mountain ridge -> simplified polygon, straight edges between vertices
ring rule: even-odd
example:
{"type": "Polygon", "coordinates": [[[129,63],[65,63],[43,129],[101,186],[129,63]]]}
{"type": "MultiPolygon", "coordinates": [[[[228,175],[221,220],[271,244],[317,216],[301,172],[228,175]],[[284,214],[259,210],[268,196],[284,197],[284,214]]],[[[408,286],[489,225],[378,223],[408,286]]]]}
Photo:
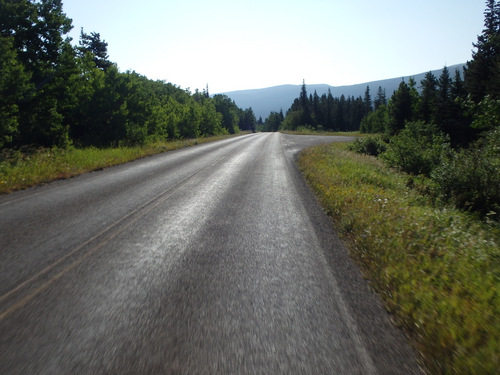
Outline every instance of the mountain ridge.
{"type": "MultiPolygon", "coordinates": [[[[299,97],[300,91],[302,85],[286,84],[266,88],[243,90],[239,90],[220,93],[226,95],[234,101],[238,107],[245,109],[251,107],[257,119],[261,116],[264,121],[271,112],[287,111],[292,104],[295,98],[299,97]]],[[[316,91],[319,96],[327,93],[329,88],[334,98],[343,95],[347,98],[349,96],[364,96],[367,86],[370,87],[370,93],[373,101],[380,86],[385,89],[388,100],[399,85],[402,79],[406,81],[412,76],[417,83],[417,89],[419,88],[420,82],[429,71],[421,73],[400,77],[386,79],[351,85],[337,86],[333,86],[326,84],[306,84],[308,94],[312,94],[316,91]]],[[[447,67],[452,78],[457,68],[462,74],[465,63],[461,64],[457,64],[447,67]]],[[[444,68],[432,70],[431,71],[438,79],[444,68]]]]}

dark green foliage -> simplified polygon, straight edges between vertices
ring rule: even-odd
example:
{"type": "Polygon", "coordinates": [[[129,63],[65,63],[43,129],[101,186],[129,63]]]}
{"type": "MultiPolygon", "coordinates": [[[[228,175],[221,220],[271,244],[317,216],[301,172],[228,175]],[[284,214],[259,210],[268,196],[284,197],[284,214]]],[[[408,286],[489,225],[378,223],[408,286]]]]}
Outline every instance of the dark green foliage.
{"type": "Polygon", "coordinates": [[[252,108],[248,108],[248,109],[240,111],[240,119],[238,125],[239,129],[242,131],[250,131],[255,132],[256,130],[256,120],[255,115],[252,108]]]}
{"type": "Polygon", "coordinates": [[[31,89],[29,81],[29,74],[25,72],[22,64],[18,61],[16,52],[12,49],[13,38],[0,36],[0,130],[0,149],[6,144],[11,143],[14,135],[17,132],[19,123],[19,102],[24,99],[31,89]]]}
{"type": "Polygon", "coordinates": [[[239,119],[239,109],[234,102],[227,95],[219,94],[214,96],[215,104],[217,111],[223,115],[222,123],[222,127],[226,129],[230,134],[234,134],[240,131],[238,127],[239,119]]]}
{"type": "Polygon", "coordinates": [[[394,135],[400,130],[404,128],[406,122],[412,120],[414,113],[413,114],[414,103],[410,86],[403,81],[403,80],[393,95],[389,104],[389,120],[387,130],[388,135],[394,135]]]}
{"type": "Polygon", "coordinates": [[[62,11],[62,4],[60,0],[29,1],[7,1],[0,2],[0,31],[1,37],[10,39],[11,56],[16,55],[16,65],[20,64],[25,74],[30,79],[23,86],[29,86],[30,90],[23,93],[22,97],[12,95],[10,99],[18,111],[17,122],[17,129],[11,140],[14,145],[31,144],[46,146],[65,146],[69,144],[68,127],[60,111],[67,103],[66,99],[58,96],[63,91],[61,86],[67,77],[68,72],[71,68],[72,61],[67,59],[69,43],[63,36],[71,30],[71,22],[62,11]]]}
{"type": "Polygon", "coordinates": [[[210,98],[208,92],[191,94],[169,83],[150,80],[134,72],[121,73],[116,66],[108,60],[107,43],[102,40],[99,33],[86,34],[82,29],[79,47],[73,47],[65,36],[72,28],[71,21],[62,11],[62,0],[0,0],[0,7],[0,143],[0,147],[65,147],[69,145],[106,147],[116,145],[140,145],[153,141],[239,132],[238,124],[250,130],[255,128],[255,119],[251,109],[243,111],[227,98],[210,98]]]}
{"type": "Polygon", "coordinates": [[[477,212],[482,216],[488,216],[493,219],[500,220],[500,128],[499,127],[487,133],[471,147],[452,154],[432,172],[432,177],[436,185],[436,193],[443,201],[452,203],[457,207],[470,211],[477,212]]]}
{"type": "Polygon", "coordinates": [[[374,112],[370,113],[361,120],[360,131],[363,133],[384,133],[388,123],[389,119],[389,114],[387,105],[380,105],[374,112]]]}
{"type": "Polygon", "coordinates": [[[26,71],[32,72],[32,79],[39,88],[50,80],[58,65],[62,46],[65,42],[64,37],[72,28],[71,21],[62,11],[62,0],[29,1],[25,0],[5,0],[0,3],[0,33],[4,36],[12,36],[14,40],[13,46],[18,53],[19,59],[24,66],[26,71]]]}
{"type": "Polygon", "coordinates": [[[383,104],[385,100],[385,95],[380,87],[374,103],[375,110],[366,114],[360,122],[360,131],[366,133],[380,133],[384,132],[388,135],[393,135],[404,128],[406,121],[421,121],[438,125],[450,137],[453,147],[467,145],[473,136],[470,130],[470,120],[466,116],[461,105],[466,100],[466,93],[463,80],[459,71],[455,71],[454,81],[450,78],[449,70],[445,67],[439,80],[429,71],[420,83],[420,92],[416,89],[417,84],[411,76],[408,82],[402,81],[390,99],[387,105],[383,104]]]}
{"type": "Polygon", "coordinates": [[[282,126],[282,122],[284,121],[284,117],[282,111],[278,112],[271,112],[265,121],[262,125],[257,127],[258,131],[270,132],[274,132],[279,130],[282,126]]]}
{"type": "Polygon", "coordinates": [[[381,136],[367,136],[362,138],[357,138],[348,146],[349,150],[362,154],[366,154],[372,156],[377,156],[382,153],[386,151],[387,147],[387,144],[381,136]]]}
{"type": "Polygon", "coordinates": [[[467,63],[465,74],[465,82],[467,90],[473,101],[478,102],[488,95],[495,99],[500,99],[500,3],[494,0],[487,0],[486,4],[484,28],[483,33],[479,36],[477,42],[473,46],[477,49],[473,53],[473,59],[467,63]]]}
{"type": "Polygon", "coordinates": [[[311,105],[312,99],[311,101],[308,99],[305,81],[303,81],[299,98],[299,110],[301,115],[300,118],[299,123],[303,125],[312,125],[313,121],[311,113],[311,105]]]}
{"type": "Polygon", "coordinates": [[[438,82],[432,72],[428,72],[425,77],[420,83],[421,87],[421,94],[420,99],[418,105],[418,119],[427,123],[431,123],[435,121],[438,103],[438,82]]]}
{"type": "Polygon", "coordinates": [[[437,105],[436,112],[435,123],[440,125],[443,131],[448,134],[452,133],[453,128],[454,110],[454,99],[456,99],[452,97],[452,81],[447,68],[445,66],[438,81],[437,105]]]}
{"type": "Polygon", "coordinates": [[[369,90],[365,93],[365,98],[359,97],[358,98],[350,97],[346,98],[343,94],[340,98],[333,98],[331,91],[319,97],[316,92],[308,97],[305,82],[302,86],[300,96],[294,100],[293,104],[287,112],[282,124],[281,129],[286,130],[296,130],[300,127],[306,127],[312,130],[343,131],[354,131],[358,130],[363,117],[371,112],[371,102],[369,90]]]}
{"type": "Polygon", "coordinates": [[[449,151],[449,139],[434,125],[421,122],[407,122],[405,127],[396,135],[391,138],[386,152],[380,156],[391,166],[410,174],[417,175],[423,174],[429,176],[433,169],[441,163],[442,159],[449,151]]]}
{"type": "Polygon", "coordinates": [[[385,89],[381,89],[383,88],[380,86],[379,86],[376,97],[374,100],[374,109],[376,110],[382,105],[387,105],[387,103],[385,89]]]}
{"type": "Polygon", "coordinates": [[[494,129],[500,125],[500,99],[495,99],[487,95],[477,104],[471,100],[464,101],[464,110],[470,115],[472,119],[471,127],[480,131],[488,131],[494,129]]]}
{"type": "Polygon", "coordinates": [[[364,114],[370,113],[372,110],[372,103],[369,86],[366,87],[364,98],[364,114]]]}
{"type": "Polygon", "coordinates": [[[105,41],[101,41],[99,33],[92,32],[91,34],[85,34],[82,27],[78,50],[80,57],[83,57],[86,53],[90,53],[95,64],[99,69],[105,70],[109,68],[112,64],[108,59],[107,49],[108,45],[105,41]]]}

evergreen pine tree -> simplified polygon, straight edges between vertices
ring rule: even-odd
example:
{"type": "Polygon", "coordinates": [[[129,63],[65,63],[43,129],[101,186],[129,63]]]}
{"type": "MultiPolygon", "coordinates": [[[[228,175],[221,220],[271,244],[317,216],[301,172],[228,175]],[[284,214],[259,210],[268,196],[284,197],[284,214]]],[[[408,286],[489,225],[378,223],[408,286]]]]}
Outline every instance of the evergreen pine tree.
{"type": "Polygon", "coordinates": [[[325,110],[325,122],[324,127],[327,129],[332,130],[335,128],[334,125],[334,99],[330,89],[329,87],[328,92],[326,97],[325,110]]]}
{"type": "Polygon", "coordinates": [[[312,119],[311,114],[310,101],[308,97],[305,81],[304,79],[303,82],[301,89],[301,92],[299,98],[300,109],[302,112],[300,121],[302,126],[303,125],[312,125],[312,119]]]}
{"type": "Polygon", "coordinates": [[[311,104],[312,102],[312,124],[310,124],[315,126],[315,127],[319,125],[323,125],[323,121],[322,114],[320,108],[320,99],[315,89],[312,99],[311,104]]]}
{"type": "Polygon", "coordinates": [[[473,54],[473,59],[467,63],[465,74],[465,82],[468,91],[475,102],[481,101],[486,95],[490,95],[494,99],[500,99],[500,3],[494,0],[486,0],[487,7],[484,13],[485,17],[483,34],[478,37],[477,43],[472,44],[477,49],[473,54]]]}
{"type": "Polygon", "coordinates": [[[453,115],[453,99],[451,95],[452,87],[452,81],[450,76],[447,67],[444,67],[439,79],[438,84],[438,98],[436,118],[436,123],[440,126],[442,130],[451,135],[452,131],[450,123],[452,119],[453,115]]]}
{"type": "Polygon", "coordinates": [[[372,102],[370,92],[370,88],[371,87],[367,86],[364,96],[364,110],[363,117],[372,111],[372,102]]]}
{"type": "Polygon", "coordinates": [[[466,98],[467,94],[462,76],[459,70],[456,68],[451,89],[451,97],[452,101],[451,106],[451,121],[450,126],[452,130],[450,134],[450,139],[453,145],[456,146],[466,147],[474,138],[475,134],[475,130],[470,127],[470,119],[464,114],[464,110],[462,104],[466,98]]]}
{"type": "Polygon", "coordinates": [[[382,105],[387,105],[387,101],[386,96],[385,89],[382,89],[381,85],[380,87],[379,85],[376,97],[374,101],[374,109],[376,110],[382,105]]]}
{"type": "Polygon", "coordinates": [[[391,98],[389,114],[389,119],[387,133],[392,136],[400,130],[404,128],[406,121],[410,121],[413,116],[413,109],[414,105],[412,96],[411,91],[409,85],[402,80],[397,90],[396,90],[391,98]]]}
{"type": "Polygon", "coordinates": [[[436,114],[437,108],[437,85],[438,83],[436,78],[432,72],[428,72],[425,76],[421,83],[421,95],[419,99],[418,112],[418,118],[428,124],[434,122],[436,114]]]}

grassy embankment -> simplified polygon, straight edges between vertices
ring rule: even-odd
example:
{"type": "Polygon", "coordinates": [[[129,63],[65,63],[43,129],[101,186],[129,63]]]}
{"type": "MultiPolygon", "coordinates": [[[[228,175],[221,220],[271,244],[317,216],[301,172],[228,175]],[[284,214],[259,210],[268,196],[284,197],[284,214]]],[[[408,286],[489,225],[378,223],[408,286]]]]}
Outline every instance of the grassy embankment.
{"type": "Polygon", "coordinates": [[[433,374],[496,374],[500,366],[500,275],[499,224],[481,222],[468,215],[449,208],[436,208],[423,197],[406,186],[407,177],[389,170],[379,160],[347,151],[344,144],[332,144],[303,151],[299,159],[300,167],[348,246],[353,257],[357,260],[399,325],[404,329],[419,352],[428,371],[433,374]]]}
{"type": "Polygon", "coordinates": [[[79,149],[75,148],[65,149],[40,149],[28,153],[4,151],[0,156],[0,194],[7,193],[14,191],[60,179],[68,178],[89,172],[124,163],[137,159],[172,150],[231,137],[236,135],[225,135],[201,138],[149,144],[144,146],[108,148],[104,149],[90,148],[79,149]]]}

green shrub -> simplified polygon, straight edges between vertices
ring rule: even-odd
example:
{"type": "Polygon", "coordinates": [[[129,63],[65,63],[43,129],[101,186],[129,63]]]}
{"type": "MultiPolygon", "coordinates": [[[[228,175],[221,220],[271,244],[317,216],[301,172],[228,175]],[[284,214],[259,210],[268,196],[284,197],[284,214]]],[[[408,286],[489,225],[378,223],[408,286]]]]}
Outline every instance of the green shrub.
{"type": "Polygon", "coordinates": [[[348,146],[349,150],[362,154],[365,154],[373,156],[377,156],[382,153],[386,151],[387,143],[383,140],[381,136],[366,136],[368,137],[357,138],[348,146]]]}
{"type": "Polygon", "coordinates": [[[437,190],[437,194],[443,201],[452,203],[458,208],[476,212],[483,216],[488,216],[497,220],[500,218],[500,128],[487,133],[484,137],[470,148],[452,154],[439,166],[433,171],[432,176],[437,190]]]}
{"type": "Polygon", "coordinates": [[[442,158],[450,152],[450,147],[449,138],[444,134],[434,125],[421,122],[408,122],[402,130],[394,136],[391,139],[386,152],[381,154],[381,158],[390,166],[399,169],[404,172],[415,175],[424,175],[429,176],[432,170],[441,163],[442,158]]]}
{"type": "Polygon", "coordinates": [[[386,105],[380,105],[375,111],[370,113],[361,120],[360,129],[361,133],[382,133],[386,130],[389,119],[389,114],[388,109],[386,105]]]}

